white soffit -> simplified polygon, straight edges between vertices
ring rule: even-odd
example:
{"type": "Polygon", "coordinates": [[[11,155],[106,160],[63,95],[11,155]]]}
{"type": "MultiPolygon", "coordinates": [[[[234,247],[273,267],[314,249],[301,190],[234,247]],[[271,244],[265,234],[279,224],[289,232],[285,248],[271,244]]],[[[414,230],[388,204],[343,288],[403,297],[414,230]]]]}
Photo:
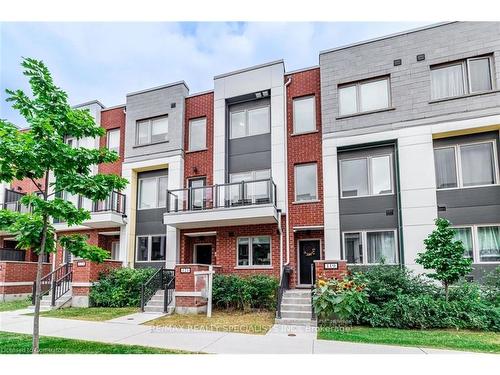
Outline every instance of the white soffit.
{"type": "Polygon", "coordinates": [[[201,232],[185,233],[184,235],[188,237],[195,237],[210,236],[214,236],[218,233],[215,231],[209,231],[205,232],[201,232]]]}

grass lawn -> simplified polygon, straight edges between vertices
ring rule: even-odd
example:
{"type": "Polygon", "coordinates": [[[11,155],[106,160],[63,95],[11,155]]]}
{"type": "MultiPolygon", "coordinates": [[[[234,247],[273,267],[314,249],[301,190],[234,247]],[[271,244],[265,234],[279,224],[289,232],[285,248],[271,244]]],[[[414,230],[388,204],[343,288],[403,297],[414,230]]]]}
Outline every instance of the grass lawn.
{"type": "Polygon", "coordinates": [[[388,344],[406,346],[412,346],[480,352],[493,353],[500,353],[500,333],[490,332],[481,332],[462,330],[406,330],[386,328],[352,327],[343,331],[325,328],[320,328],[318,335],[319,339],[365,343],[388,344]]]}
{"type": "Polygon", "coordinates": [[[170,327],[226,332],[233,332],[255,334],[264,334],[273,326],[275,316],[274,312],[250,312],[214,310],[211,318],[207,318],[206,314],[188,315],[175,314],[162,317],[145,323],[147,325],[158,327],[170,327]]]}
{"type": "Polygon", "coordinates": [[[47,317],[93,321],[103,321],[138,312],[140,310],[136,307],[108,308],[101,307],[81,308],[77,308],[69,307],[71,308],[66,308],[42,312],[40,316],[47,317]]]}
{"type": "Polygon", "coordinates": [[[23,300],[17,300],[5,302],[0,302],[0,312],[5,311],[11,311],[15,310],[24,309],[31,305],[31,300],[25,299],[21,299],[23,300]]]}
{"type": "MultiPolygon", "coordinates": [[[[107,344],[96,342],[40,336],[40,353],[45,354],[181,354],[187,352],[131,345],[107,344]]],[[[31,354],[32,343],[32,339],[31,335],[4,332],[0,332],[0,354],[31,354]]]]}

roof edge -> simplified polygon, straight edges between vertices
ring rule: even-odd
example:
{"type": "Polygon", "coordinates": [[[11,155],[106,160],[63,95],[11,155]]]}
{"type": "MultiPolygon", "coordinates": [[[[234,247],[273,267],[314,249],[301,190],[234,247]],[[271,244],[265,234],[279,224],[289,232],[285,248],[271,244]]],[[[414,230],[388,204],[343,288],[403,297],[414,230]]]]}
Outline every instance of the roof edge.
{"type": "Polygon", "coordinates": [[[277,60],[260,64],[245,68],[221,74],[214,76],[214,80],[227,77],[229,76],[238,74],[270,66],[272,65],[281,64],[284,66],[284,60],[282,59],[278,59],[280,60],[277,60]]]}
{"type": "Polygon", "coordinates": [[[126,94],[127,97],[152,91],[154,91],[162,89],[179,85],[184,85],[187,89],[189,92],[189,88],[184,80],[180,80],[182,81],[177,81],[175,82],[162,85],[149,88],[129,93],[126,94]]]}

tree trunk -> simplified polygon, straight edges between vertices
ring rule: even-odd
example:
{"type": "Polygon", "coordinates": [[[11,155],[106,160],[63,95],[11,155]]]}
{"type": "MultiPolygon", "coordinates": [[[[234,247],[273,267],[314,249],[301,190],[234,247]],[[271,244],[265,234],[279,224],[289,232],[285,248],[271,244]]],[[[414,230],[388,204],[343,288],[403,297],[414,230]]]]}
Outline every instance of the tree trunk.
{"type": "Polygon", "coordinates": [[[448,301],[448,288],[449,286],[447,282],[444,282],[445,295],[445,299],[447,303],[448,301]]]}
{"type": "Polygon", "coordinates": [[[39,354],[39,319],[40,315],[41,293],[41,281],[43,269],[43,260],[45,252],[45,248],[46,238],[48,223],[47,217],[44,217],[44,225],[42,233],[42,237],[40,250],[38,256],[37,265],[36,284],[35,299],[34,322],[33,326],[32,347],[32,354],[39,354]]]}

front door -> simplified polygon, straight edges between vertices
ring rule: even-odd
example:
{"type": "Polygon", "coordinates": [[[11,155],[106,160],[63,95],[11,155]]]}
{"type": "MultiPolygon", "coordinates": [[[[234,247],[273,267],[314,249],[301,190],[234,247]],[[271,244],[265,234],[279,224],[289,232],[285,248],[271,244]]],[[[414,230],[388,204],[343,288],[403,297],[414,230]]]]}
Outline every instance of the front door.
{"type": "Polygon", "coordinates": [[[200,245],[195,245],[194,250],[194,255],[195,255],[194,259],[195,263],[200,264],[208,264],[208,265],[212,264],[212,245],[208,244],[198,244],[200,245]]]}
{"type": "Polygon", "coordinates": [[[311,266],[315,260],[319,260],[320,258],[320,240],[299,240],[299,284],[304,285],[311,285],[312,283],[311,266]]]}

